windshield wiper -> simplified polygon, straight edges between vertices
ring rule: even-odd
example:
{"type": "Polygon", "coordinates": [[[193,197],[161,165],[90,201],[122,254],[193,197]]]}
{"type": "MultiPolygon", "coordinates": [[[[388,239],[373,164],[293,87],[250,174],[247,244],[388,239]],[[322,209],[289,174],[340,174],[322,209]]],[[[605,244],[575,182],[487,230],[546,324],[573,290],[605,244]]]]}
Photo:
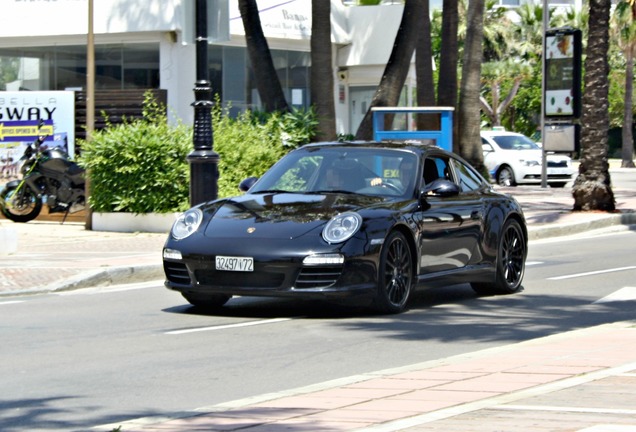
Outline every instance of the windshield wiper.
{"type": "Polygon", "coordinates": [[[252,194],[257,194],[276,193],[295,193],[286,190],[276,189],[269,189],[267,190],[261,190],[253,192],[250,191],[249,193],[252,194]]]}
{"type": "Polygon", "coordinates": [[[356,194],[356,192],[353,192],[348,190],[334,189],[329,189],[331,190],[326,190],[308,191],[304,193],[311,194],[321,194],[329,193],[352,194],[356,194]]]}

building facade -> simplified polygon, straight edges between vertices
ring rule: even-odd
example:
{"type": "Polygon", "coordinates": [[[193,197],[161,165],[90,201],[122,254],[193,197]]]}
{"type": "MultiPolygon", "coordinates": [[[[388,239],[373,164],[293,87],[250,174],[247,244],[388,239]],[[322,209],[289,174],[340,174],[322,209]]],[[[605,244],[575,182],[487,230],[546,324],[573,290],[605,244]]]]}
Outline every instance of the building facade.
{"type": "MultiPolygon", "coordinates": [[[[163,89],[167,91],[168,108],[173,122],[179,119],[187,124],[192,124],[196,57],[193,41],[194,0],[98,0],[93,4],[93,25],[95,57],[95,90],[144,89],[163,89]]],[[[86,88],[88,16],[88,0],[5,0],[0,18],[0,91],[82,90],[86,88]]],[[[338,133],[353,133],[366,111],[390,54],[404,6],[395,4],[372,7],[347,7],[339,0],[330,0],[332,8],[332,34],[334,89],[338,133]]],[[[300,108],[311,106],[309,86],[310,64],[311,0],[258,0],[261,24],[285,93],[291,106],[300,108]]],[[[210,8],[217,14],[212,33],[218,34],[209,46],[209,76],[213,89],[232,110],[258,109],[260,105],[247,53],[243,26],[236,1],[210,0],[210,8]]],[[[414,74],[410,73],[406,88],[414,87],[414,74]]]]}

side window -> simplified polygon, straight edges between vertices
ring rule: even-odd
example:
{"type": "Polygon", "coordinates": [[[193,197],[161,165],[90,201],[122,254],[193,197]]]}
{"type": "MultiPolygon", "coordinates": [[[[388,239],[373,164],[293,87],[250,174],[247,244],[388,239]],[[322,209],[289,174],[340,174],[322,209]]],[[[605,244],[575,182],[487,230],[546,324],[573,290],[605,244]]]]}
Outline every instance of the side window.
{"type": "Polygon", "coordinates": [[[453,161],[455,166],[458,177],[458,182],[460,187],[463,192],[474,191],[479,190],[483,185],[483,181],[481,177],[470,167],[456,160],[453,161]]]}
{"type": "Polygon", "coordinates": [[[438,179],[443,179],[452,180],[448,164],[448,160],[444,158],[438,157],[426,157],[424,164],[424,183],[428,184],[438,179]]]}

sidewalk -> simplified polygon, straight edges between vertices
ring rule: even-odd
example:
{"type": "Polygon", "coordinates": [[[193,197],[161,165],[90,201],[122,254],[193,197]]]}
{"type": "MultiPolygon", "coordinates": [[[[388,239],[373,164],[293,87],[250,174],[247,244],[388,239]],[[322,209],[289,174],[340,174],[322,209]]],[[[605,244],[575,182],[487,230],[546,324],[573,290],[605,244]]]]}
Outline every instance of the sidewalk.
{"type": "MultiPolygon", "coordinates": [[[[274,394],[269,394],[181,413],[168,413],[163,417],[99,426],[94,430],[151,431],[243,431],[248,432],[315,431],[463,431],[636,431],[636,317],[633,322],[615,323],[391,370],[350,377],[274,394]]],[[[14,230],[17,235],[17,252],[0,256],[0,302],[4,296],[152,280],[163,281],[161,250],[167,234],[98,232],[85,230],[83,222],[36,221],[18,225],[0,218],[0,229],[14,230]]],[[[610,214],[600,212],[572,213],[571,190],[534,187],[499,188],[515,196],[524,208],[531,240],[585,232],[602,228],[628,229],[626,225],[636,225],[636,191],[614,189],[618,212],[610,214]]]]}
{"type": "Polygon", "coordinates": [[[619,432],[636,431],[636,323],[616,323],[561,334],[397,369],[355,376],[303,388],[236,401],[161,418],[145,418],[132,421],[99,426],[96,430],[111,430],[156,432],[199,431],[280,432],[285,431],[350,431],[373,432],[406,431],[414,432],[431,431],[456,432],[483,431],[554,431],[619,432]]]}

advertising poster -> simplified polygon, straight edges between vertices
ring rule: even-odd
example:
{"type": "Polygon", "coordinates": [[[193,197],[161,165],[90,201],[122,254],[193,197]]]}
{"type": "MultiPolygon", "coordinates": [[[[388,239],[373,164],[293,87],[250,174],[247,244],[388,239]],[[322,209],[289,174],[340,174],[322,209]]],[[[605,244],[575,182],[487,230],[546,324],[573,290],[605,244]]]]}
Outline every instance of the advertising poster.
{"type": "Polygon", "coordinates": [[[545,116],[561,117],[565,116],[578,117],[579,113],[580,89],[580,37],[577,39],[577,32],[560,32],[553,34],[546,34],[545,89],[545,116]]]}
{"type": "Polygon", "coordinates": [[[72,156],[74,155],[74,133],[75,129],[74,92],[70,91],[21,91],[17,92],[0,92],[0,180],[9,180],[17,178],[19,171],[19,160],[24,152],[25,148],[39,136],[45,136],[45,144],[50,147],[61,147],[72,156]]]}

